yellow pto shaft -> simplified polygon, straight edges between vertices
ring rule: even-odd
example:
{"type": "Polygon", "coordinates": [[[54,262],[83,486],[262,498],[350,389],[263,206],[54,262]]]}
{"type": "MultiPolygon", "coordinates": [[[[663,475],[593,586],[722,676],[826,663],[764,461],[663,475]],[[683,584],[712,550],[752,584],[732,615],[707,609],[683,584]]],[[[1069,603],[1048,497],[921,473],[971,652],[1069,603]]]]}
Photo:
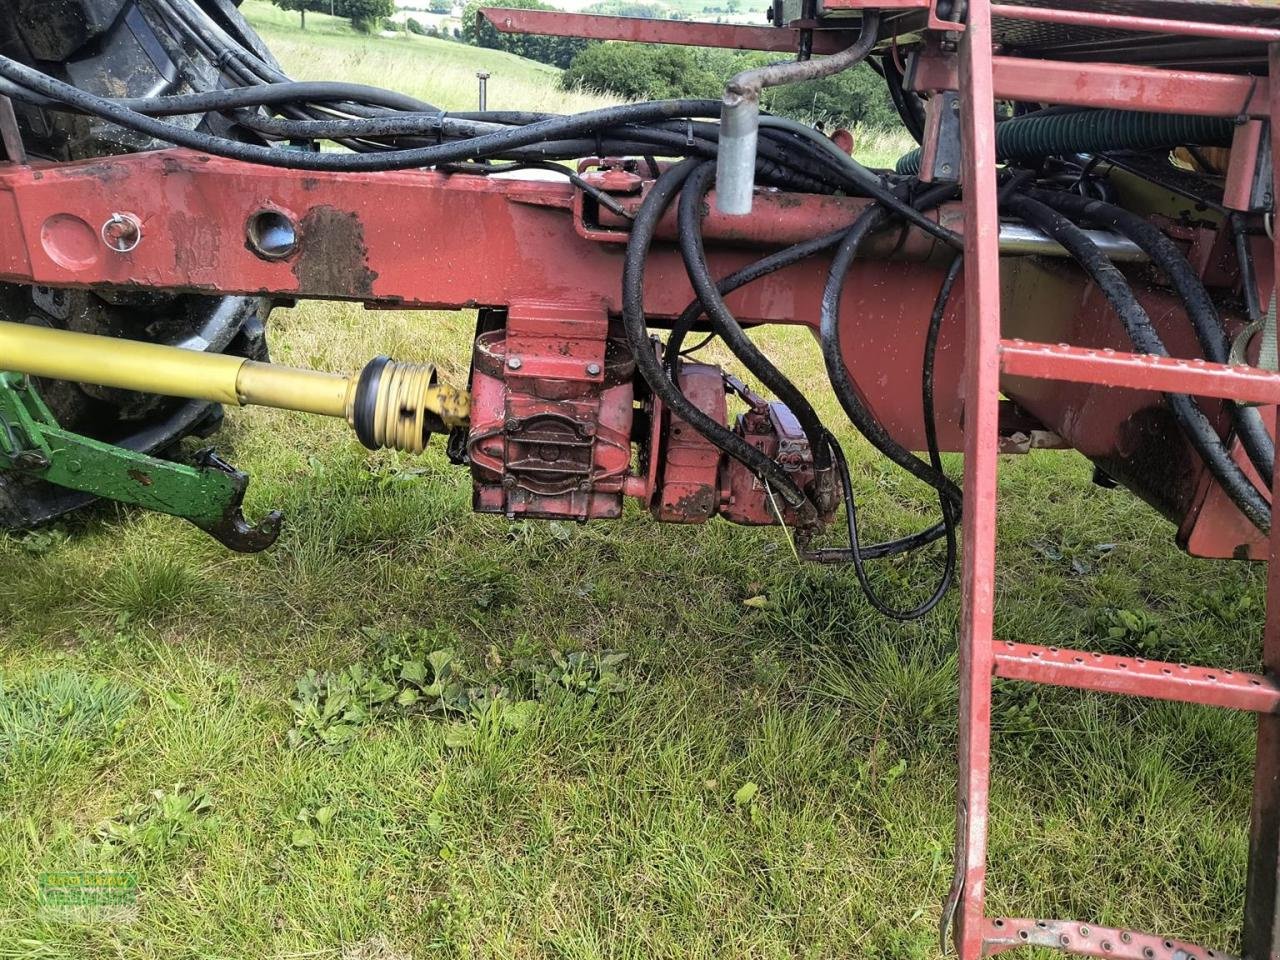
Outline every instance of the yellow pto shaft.
{"type": "Polygon", "coordinates": [[[233,405],[260,405],[345,419],[369,448],[389,447],[417,453],[424,449],[430,432],[467,424],[471,399],[465,391],[437,383],[434,366],[400,363],[385,357],[375,358],[356,376],[286,367],[220,354],[197,352],[163,345],[0,321],[0,369],[32,376],[233,405]]]}

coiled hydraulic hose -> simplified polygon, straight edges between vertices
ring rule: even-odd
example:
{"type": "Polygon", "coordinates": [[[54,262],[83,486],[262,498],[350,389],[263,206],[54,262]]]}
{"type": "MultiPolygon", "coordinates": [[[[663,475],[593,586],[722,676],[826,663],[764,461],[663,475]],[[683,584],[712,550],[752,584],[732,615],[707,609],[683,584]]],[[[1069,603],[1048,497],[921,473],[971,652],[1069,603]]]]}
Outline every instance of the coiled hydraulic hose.
{"type": "MultiPolygon", "coordinates": [[[[1073,256],[1102,292],[1122,322],[1137,351],[1158,356],[1168,356],[1168,352],[1147,315],[1123,276],[1079,227],[1053,209],[1024,195],[1017,195],[1006,201],[1009,211],[1052,236],[1073,256]]],[[[1268,533],[1271,521],[1270,508],[1263,496],[1231,457],[1213,427],[1196,402],[1186,394],[1165,394],[1170,409],[1186,437],[1231,500],[1260,531],[1268,533]]]]}
{"type": "MultiPolygon", "coordinates": [[[[1070,112],[1043,111],[1001,122],[996,127],[996,148],[998,161],[1027,160],[1064,154],[1169,148],[1184,144],[1225,145],[1231,142],[1234,126],[1230,120],[1209,117],[1112,110],[1082,110],[1070,112]]],[[[919,174],[921,148],[916,148],[901,157],[895,166],[898,174],[919,174]]]]}
{"type": "MultiPolygon", "coordinates": [[[[1183,302],[1205,356],[1211,362],[1225,364],[1229,362],[1229,347],[1225,330],[1212,299],[1200,278],[1175,244],[1161,231],[1142,217],[1110,204],[1069,193],[1035,190],[1028,192],[1033,198],[1061,212],[1117,231],[1139,246],[1166,276],[1183,302]]],[[[1238,435],[1251,463],[1267,485],[1271,486],[1275,454],[1273,443],[1256,408],[1227,401],[1228,410],[1238,435]]]]}
{"type": "MultiPolygon", "coordinates": [[[[938,491],[940,496],[959,506],[962,499],[960,491],[953,481],[906,449],[893,438],[861,401],[845,364],[839,341],[840,302],[846,277],[864,240],[873,232],[887,222],[891,214],[881,206],[873,205],[861,214],[837,247],[823,292],[820,328],[820,340],[825,367],[838,399],[853,424],[871,444],[892,461],[938,491]]],[[[916,203],[920,207],[943,202],[953,194],[954,188],[945,185],[926,192],[916,203]]]]}
{"type": "Polygon", "coordinates": [[[704,310],[718,333],[735,356],[776,396],[795,414],[809,442],[815,471],[824,472],[831,470],[831,457],[824,428],[816,412],[805,396],[779,371],[748,337],[722,298],[708,269],[701,228],[702,207],[716,175],[716,163],[708,161],[696,168],[683,188],[679,202],[678,233],[681,252],[691,282],[704,310]]]}
{"type": "MultiPolygon", "coordinates": [[[[810,555],[812,559],[829,562],[836,559],[851,561],[864,594],[875,609],[889,618],[904,621],[918,619],[932,610],[947,592],[954,578],[957,556],[956,522],[959,512],[958,506],[943,494],[938,497],[944,520],[928,531],[876,547],[896,546],[904,542],[930,536],[935,529],[946,537],[946,551],[941,574],[930,596],[913,608],[902,609],[891,606],[881,598],[870,583],[863,561],[872,557],[872,548],[862,548],[858,527],[856,501],[853,495],[849,469],[842,450],[834,443],[833,450],[844,495],[849,545],[848,549],[822,550],[810,555]]],[[[962,271],[963,259],[958,255],[953,259],[936,296],[927,330],[922,370],[922,396],[926,442],[932,468],[941,476],[943,470],[936,430],[933,371],[941,325],[956,281],[962,271]]]]}
{"type": "MultiPolygon", "coordinates": [[[[722,297],[747,284],[835,246],[849,232],[847,227],[828,234],[801,242],[767,256],[725,277],[717,283],[717,291],[722,297]]],[[[937,541],[946,534],[946,523],[940,522],[924,530],[889,541],[868,545],[859,545],[859,552],[863,561],[908,553],[937,541]]],[[[675,380],[683,340],[703,313],[702,301],[694,299],[673,326],[669,335],[663,363],[669,377],[675,380]]],[[[852,561],[852,548],[818,548],[806,552],[805,558],[822,563],[847,563],[852,561]]],[[[933,421],[932,350],[926,352],[924,375],[928,399],[926,409],[926,437],[932,435],[936,445],[936,431],[930,427],[933,421]]],[[[838,444],[832,439],[832,453],[840,479],[846,509],[856,509],[851,483],[846,483],[847,464],[843,464],[838,444]]]]}
{"type": "Polygon", "coordinates": [[[688,158],[665,171],[654,184],[637,213],[627,246],[623,272],[623,314],[624,328],[638,369],[650,388],[673,412],[724,452],[745,465],[791,507],[799,512],[803,522],[816,518],[816,510],[780,465],[692,404],[667,375],[656,355],[649,337],[644,315],[644,279],[647,258],[657,224],[700,161],[688,158]]]}

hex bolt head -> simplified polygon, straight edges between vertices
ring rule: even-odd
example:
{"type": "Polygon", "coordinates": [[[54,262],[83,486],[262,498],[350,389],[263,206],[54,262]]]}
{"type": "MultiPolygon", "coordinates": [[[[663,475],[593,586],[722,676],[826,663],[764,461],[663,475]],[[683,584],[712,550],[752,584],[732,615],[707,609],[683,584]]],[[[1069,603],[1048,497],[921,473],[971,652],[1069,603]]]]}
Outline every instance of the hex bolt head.
{"type": "Polygon", "coordinates": [[[520,357],[513,356],[508,358],[506,362],[507,367],[512,370],[519,370],[522,366],[522,361],[520,357]]]}
{"type": "Polygon", "coordinates": [[[601,372],[601,365],[595,362],[587,363],[586,372],[592,376],[598,376],[601,372]]]}
{"type": "Polygon", "coordinates": [[[508,418],[504,424],[504,428],[509,432],[517,432],[522,427],[521,421],[517,418],[508,418]]]}

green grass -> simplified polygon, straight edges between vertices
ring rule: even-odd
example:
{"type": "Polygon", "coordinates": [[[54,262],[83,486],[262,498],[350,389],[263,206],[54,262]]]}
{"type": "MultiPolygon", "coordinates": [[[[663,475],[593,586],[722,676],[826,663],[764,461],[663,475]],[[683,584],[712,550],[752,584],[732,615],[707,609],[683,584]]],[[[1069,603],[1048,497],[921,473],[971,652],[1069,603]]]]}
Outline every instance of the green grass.
{"type": "MultiPolygon", "coordinates": [[[[898,626],[874,615],[848,572],[796,565],[780,533],[712,523],[695,528],[657,526],[635,508],[614,524],[515,524],[469,513],[469,481],[435,446],[421,458],[363,451],[341,425],[277,411],[232,411],[217,446],[254,477],[249,512],[283,507],[289,520],[278,547],[260,556],[233,556],[181,521],[107,506],[45,534],[0,540],[0,960],[12,958],[574,958],[935,958],[939,907],[950,878],[955,736],[955,595],[924,622],[898,626]],[[36,906],[40,872],[114,868],[135,874],[142,894],[133,920],[43,912],[36,906]],[[406,667],[448,647],[456,656],[448,690],[402,706],[406,667]],[[557,666],[556,653],[621,651],[621,689],[583,692],[594,674],[557,666]],[[314,722],[290,743],[297,713],[344,698],[358,711],[314,722]],[[351,725],[346,744],[326,749],[312,732],[351,725]],[[311,669],[327,674],[325,698],[298,683],[311,669]]],[[[1253,734],[1250,718],[1210,710],[998,683],[989,886],[992,912],[1086,918],[1238,948],[1253,734]]],[[[1042,453],[1003,462],[997,625],[1001,636],[1257,670],[1264,572],[1259,566],[1193,561],[1174,548],[1172,528],[1127,494],[1093,487],[1087,463],[1071,454],[1042,453]]],[[[351,370],[379,352],[436,362],[453,382],[465,378],[472,317],[311,304],[272,316],[272,351],[281,362],[351,370]]],[[[869,536],[888,536],[929,522],[935,509],[925,494],[848,437],[869,536]]],[[[286,65],[300,76],[326,75],[341,50],[371,50],[343,76],[362,77],[387,41],[353,39],[312,17],[316,58],[279,44],[286,65]]],[[[785,329],[761,342],[838,423],[810,337],[785,329]]],[[[932,558],[874,566],[880,587],[908,589],[936,573],[932,558]]]]}
{"type": "Polygon", "coordinates": [[[615,99],[588,93],[572,93],[561,90],[559,69],[503,52],[435,38],[406,35],[389,38],[356,34],[344,19],[309,13],[305,32],[300,29],[298,14],[281,10],[263,0],[247,0],[241,7],[292,77],[302,80],[326,80],[338,78],[393,88],[451,110],[475,109],[477,100],[477,70],[489,71],[488,102],[490,109],[575,112],[619,102],[615,99]]]}

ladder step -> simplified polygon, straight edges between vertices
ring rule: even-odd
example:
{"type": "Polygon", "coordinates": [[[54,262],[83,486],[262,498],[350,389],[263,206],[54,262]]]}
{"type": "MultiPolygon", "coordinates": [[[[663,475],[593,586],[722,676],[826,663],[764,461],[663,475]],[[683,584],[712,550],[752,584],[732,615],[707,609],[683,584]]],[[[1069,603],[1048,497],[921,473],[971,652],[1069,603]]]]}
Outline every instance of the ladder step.
{"type": "Polygon", "coordinates": [[[1018,339],[1007,339],[1000,342],[1001,369],[1006,374],[1031,378],[1074,382],[1274,404],[1280,401],[1280,374],[1252,367],[1217,364],[1199,359],[1179,359],[1057,344],[1034,343],[1018,339]]]}
{"type": "Polygon", "coordinates": [[[1235,960],[1233,956],[1194,944],[1163,938],[1156,935],[1115,928],[1100,927],[1073,921],[997,918],[985,918],[984,955],[989,956],[1025,946],[1048,947],[1078,955],[1116,960],[1235,960]]]}
{"type": "Polygon", "coordinates": [[[1134,696],[1142,696],[1265,713],[1280,713],[1280,687],[1270,678],[1249,673],[1067,649],[1009,642],[995,644],[995,675],[1002,678],[1134,696]]]}

